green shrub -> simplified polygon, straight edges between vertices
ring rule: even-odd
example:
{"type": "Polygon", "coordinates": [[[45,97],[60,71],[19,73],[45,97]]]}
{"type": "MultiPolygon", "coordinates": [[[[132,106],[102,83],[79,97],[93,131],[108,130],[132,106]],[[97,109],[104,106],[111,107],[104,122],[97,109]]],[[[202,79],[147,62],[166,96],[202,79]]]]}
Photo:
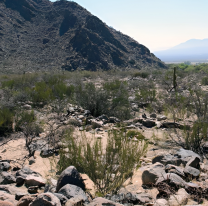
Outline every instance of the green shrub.
{"type": "Polygon", "coordinates": [[[5,107],[4,107],[0,109],[0,134],[1,136],[8,132],[11,132],[12,131],[12,127],[14,115],[14,112],[9,109],[5,107]]]}
{"type": "Polygon", "coordinates": [[[130,140],[123,132],[114,131],[110,133],[109,132],[107,144],[108,145],[104,146],[101,139],[88,139],[82,135],[82,138],[74,138],[69,131],[65,133],[65,142],[68,146],[68,151],[64,150],[60,151],[60,160],[58,164],[58,169],[60,173],[62,171],[70,165],[74,165],[79,172],[87,174],[90,178],[95,184],[97,192],[100,196],[104,196],[109,193],[113,194],[117,192],[124,182],[126,180],[133,175],[134,170],[140,165],[140,158],[145,154],[147,147],[146,141],[134,141],[130,140]]]}
{"type": "Polygon", "coordinates": [[[146,78],[150,75],[149,74],[148,72],[137,72],[133,74],[133,77],[140,77],[145,79],[146,78]]]}
{"type": "Polygon", "coordinates": [[[201,84],[202,82],[202,85],[208,85],[208,77],[203,77],[202,80],[201,84]]]}
{"type": "Polygon", "coordinates": [[[130,138],[134,138],[134,137],[139,140],[144,140],[145,138],[140,132],[133,130],[129,130],[127,133],[127,137],[130,138]]]}

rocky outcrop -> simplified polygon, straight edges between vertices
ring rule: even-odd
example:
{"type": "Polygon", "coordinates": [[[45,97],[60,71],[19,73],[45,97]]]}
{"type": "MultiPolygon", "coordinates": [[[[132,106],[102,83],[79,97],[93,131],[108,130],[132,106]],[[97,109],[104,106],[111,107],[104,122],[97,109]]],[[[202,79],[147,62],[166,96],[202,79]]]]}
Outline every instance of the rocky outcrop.
{"type": "MultiPolygon", "coordinates": [[[[106,70],[117,67],[142,68],[142,67],[155,68],[166,68],[165,64],[162,62],[143,45],[137,42],[131,38],[114,29],[109,27],[98,18],[76,3],[71,1],[57,1],[53,3],[48,0],[24,0],[20,1],[12,0],[0,0],[0,22],[1,20],[0,35],[1,42],[0,49],[0,63],[16,70],[18,69],[21,71],[25,70],[25,67],[31,70],[35,70],[39,69],[46,70],[50,70],[57,67],[71,71],[79,69],[92,70],[102,69],[106,70]]],[[[2,71],[7,70],[6,66],[2,71]]]]}

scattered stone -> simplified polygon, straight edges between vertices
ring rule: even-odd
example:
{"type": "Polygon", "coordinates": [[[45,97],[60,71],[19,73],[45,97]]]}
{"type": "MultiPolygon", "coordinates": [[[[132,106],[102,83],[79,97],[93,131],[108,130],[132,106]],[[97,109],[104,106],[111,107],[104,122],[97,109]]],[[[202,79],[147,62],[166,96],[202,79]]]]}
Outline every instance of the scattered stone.
{"type": "Polygon", "coordinates": [[[30,204],[30,206],[43,206],[41,205],[45,206],[43,205],[52,206],[61,206],[60,200],[54,195],[51,193],[43,193],[39,195],[38,194],[37,198],[34,199],[30,204]]]}
{"type": "Polygon", "coordinates": [[[56,151],[53,149],[45,149],[41,150],[40,156],[43,158],[45,158],[53,156],[56,151]]]}
{"type": "Polygon", "coordinates": [[[0,171],[7,171],[11,169],[11,167],[9,163],[7,162],[1,162],[0,165],[0,171]]]}
{"type": "Polygon", "coordinates": [[[157,115],[157,121],[160,121],[168,119],[167,118],[167,117],[163,115],[159,115],[158,117],[157,115]]]}
{"type": "Polygon", "coordinates": [[[19,200],[23,197],[27,195],[27,193],[23,193],[19,192],[15,194],[15,200],[19,200]]]}
{"type": "Polygon", "coordinates": [[[0,191],[0,199],[1,201],[5,201],[13,203],[15,206],[16,204],[15,196],[7,193],[3,191],[0,191]]]}
{"type": "Polygon", "coordinates": [[[184,172],[187,176],[191,176],[190,175],[195,178],[199,177],[200,173],[201,172],[197,169],[193,167],[187,166],[186,166],[184,170],[184,172]]]}
{"type": "Polygon", "coordinates": [[[1,201],[0,199],[0,205],[3,206],[14,206],[14,204],[8,201],[1,201]]]}
{"type": "Polygon", "coordinates": [[[17,186],[20,186],[24,184],[26,178],[21,176],[17,176],[16,181],[17,186]]]}
{"type": "Polygon", "coordinates": [[[168,201],[164,199],[157,199],[154,205],[152,206],[169,206],[168,201]]]}
{"type": "Polygon", "coordinates": [[[32,108],[32,106],[28,104],[26,104],[22,106],[23,108],[27,110],[31,110],[32,108]]]}
{"type": "Polygon", "coordinates": [[[46,180],[41,177],[39,177],[32,175],[28,175],[25,180],[25,185],[30,186],[40,186],[38,187],[43,186],[44,186],[46,182],[46,180]]]}
{"type": "Polygon", "coordinates": [[[64,186],[68,184],[76,185],[77,186],[83,189],[84,191],[85,189],[85,185],[83,180],[80,174],[74,166],[70,166],[64,170],[61,174],[58,180],[56,190],[57,192],[64,186]]]}
{"type": "Polygon", "coordinates": [[[177,206],[186,205],[188,201],[189,195],[185,190],[186,189],[181,188],[183,189],[179,189],[177,193],[175,194],[177,195],[171,195],[168,201],[169,206],[177,206]]]}
{"type": "Polygon", "coordinates": [[[16,182],[16,178],[11,174],[7,172],[1,172],[0,175],[0,184],[8,184],[15,183],[16,182]]]}
{"type": "Polygon", "coordinates": [[[28,188],[28,192],[31,194],[35,194],[38,193],[38,186],[31,186],[28,188]]]}
{"type": "Polygon", "coordinates": [[[152,114],[150,114],[150,118],[152,118],[156,119],[157,117],[158,116],[154,113],[152,114]]]}
{"type": "Polygon", "coordinates": [[[199,157],[195,156],[196,157],[192,157],[187,163],[186,166],[188,166],[198,169],[200,169],[200,163],[201,161],[199,157]]]}
{"type": "Polygon", "coordinates": [[[165,170],[165,166],[160,163],[155,163],[155,164],[145,167],[145,169],[142,174],[142,181],[143,185],[151,185],[156,183],[159,178],[164,176],[166,175],[165,170]]]}
{"type": "Polygon", "coordinates": [[[84,205],[84,201],[82,197],[83,196],[77,196],[75,197],[70,199],[66,202],[65,206],[80,206],[84,205]]]}
{"type": "Polygon", "coordinates": [[[31,165],[35,163],[35,161],[34,157],[30,157],[29,160],[29,165],[31,165]]]}
{"type": "Polygon", "coordinates": [[[114,117],[109,117],[109,123],[119,123],[120,121],[118,118],[114,117]]]}
{"type": "Polygon", "coordinates": [[[61,204],[65,204],[63,205],[67,206],[65,205],[68,200],[69,199],[62,194],[56,193],[52,193],[60,200],[61,204]]]}
{"type": "Polygon", "coordinates": [[[174,173],[182,177],[185,177],[184,170],[183,168],[173,165],[169,164],[167,165],[166,165],[165,169],[166,173],[174,173]]]}
{"type": "Polygon", "coordinates": [[[85,193],[82,189],[82,188],[79,187],[75,185],[68,184],[64,186],[59,190],[58,194],[59,193],[62,194],[69,199],[78,196],[82,197],[82,199],[86,202],[88,202],[88,199],[85,193]]]}
{"type": "Polygon", "coordinates": [[[97,198],[96,198],[91,202],[87,205],[89,206],[123,206],[123,205],[109,200],[104,198],[99,197],[97,198]]]}
{"type": "Polygon", "coordinates": [[[156,126],[156,125],[155,121],[148,119],[146,120],[145,120],[141,123],[146,127],[151,128],[155,126],[156,126]]]}

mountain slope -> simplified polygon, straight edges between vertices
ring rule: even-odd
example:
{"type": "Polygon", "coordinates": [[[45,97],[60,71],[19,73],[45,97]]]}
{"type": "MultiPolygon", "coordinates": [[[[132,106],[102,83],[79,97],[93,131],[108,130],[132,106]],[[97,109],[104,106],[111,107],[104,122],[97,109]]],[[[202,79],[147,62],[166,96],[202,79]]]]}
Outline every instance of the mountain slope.
{"type": "Polygon", "coordinates": [[[198,40],[200,39],[191,39],[184,43],[178,45],[170,49],[162,51],[154,52],[154,54],[162,60],[167,62],[182,61],[208,61],[208,39],[198,40]]]}
{"type": "Polygon", "coordinates": [[[150,53],[149,49],[127,36],[109,27],[99,19],[74,2],[62,1],[58,1],[53,3],[48,0],[0,0],[0,67],[8,71],[14,69],[23,71],[60,69],[73,70],[79,69],[90,70],[102,69],[106,70],[117,67],[150,68],[167,67],[156,57],[150,53]]]}

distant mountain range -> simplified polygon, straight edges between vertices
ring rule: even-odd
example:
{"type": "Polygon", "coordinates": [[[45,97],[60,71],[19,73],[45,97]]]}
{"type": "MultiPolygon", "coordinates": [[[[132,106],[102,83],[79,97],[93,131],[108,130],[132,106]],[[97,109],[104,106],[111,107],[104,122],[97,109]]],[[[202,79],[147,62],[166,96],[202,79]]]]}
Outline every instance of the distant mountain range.
{"type": "Polygon", "coordinates": [[[178,45],[167,50],[159,51],[154,52],[155,55],[163,61],[166,62],[179,62],[183,61],[200,62],[208,62],[208,39],[198,40],[200,39],[192,39],[178,45]]]}
{"type": "Polygon", "coordinates": [[[29,71],[42,70],[63,69],[71,71],[78,70],[99,70],[97,69],[107,70],[114,68],[166,68],[165,64],[153,54],[144,45],[140,44],[128,36],[109,27],[98,18],[76,3],[72,1],[58,1],[53,3],[48,0],[0,0],[0,70],[7,71],[29,71]]]}

